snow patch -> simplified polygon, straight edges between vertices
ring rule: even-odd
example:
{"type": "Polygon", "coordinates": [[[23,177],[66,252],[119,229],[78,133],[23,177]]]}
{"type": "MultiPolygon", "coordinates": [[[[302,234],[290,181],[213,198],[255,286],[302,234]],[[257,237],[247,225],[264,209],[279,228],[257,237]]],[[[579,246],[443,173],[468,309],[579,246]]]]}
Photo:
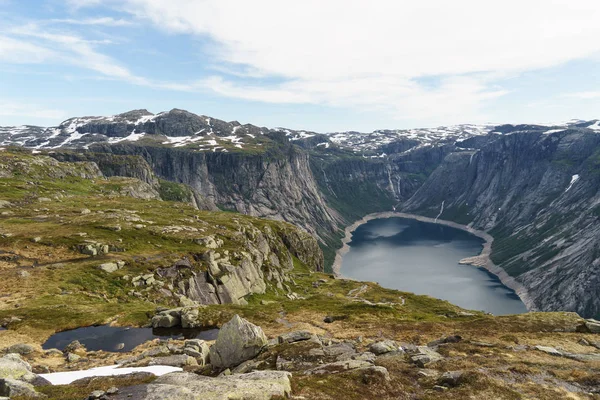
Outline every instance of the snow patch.
{"type": "Polygon", "coordinates": [[[182,371],[182,368],[160,365],[145,367],[138,367],[118,368],[118,365],[111,365],[109,366],[98,367],[87,370],[83,370],[40,374],[40,376],[46,379],[54,385],[64,385],[69,384],[76,380],[88,377],[105,376],[112,376],[130,374],[136,372],[148,372],[158,376],[174,372],[178,372],[182,371]]]}
{"type": "Polygon", "coordinates": [[[593,124],[587,127],[589,129],[596,131],[600,131],[600,119],[593,124]]]}
{"type": "Polygon", "coordinates": [[[573,175],[572,177],[569,185],[565,191],[565,193],[569,191],[575,183],[579,180],[580,176],[577,174],[573,175]]]}
{"type": "Polygon", "coordinates": [[[551,130],[545,131],[544,133],[545,135],[555,133],[564,131],[566,129],[553,129],[551,130]]]}
{"type": "Polygon", "coordinates": [[[146,123],[150,121],[152,121],[158,116],[156,115],[146,115],[142,116],[137,120],[133,123],[136,125],[146,123]]]}
{"type": "Polygon", "coordinates": [[[139,140],[145,136],[146,134],[145,132],[135,133],[135,129],[131,134],[126,137],[112,138],[111,138],[107,141],[112,144],[114,143],[118,143],[124,141],[134,142],[139,140]]]}

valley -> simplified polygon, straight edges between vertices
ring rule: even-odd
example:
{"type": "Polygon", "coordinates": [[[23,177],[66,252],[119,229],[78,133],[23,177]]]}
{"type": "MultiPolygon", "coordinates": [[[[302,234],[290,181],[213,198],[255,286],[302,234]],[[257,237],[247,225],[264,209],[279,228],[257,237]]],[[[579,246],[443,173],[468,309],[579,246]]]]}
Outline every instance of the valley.
{"type": "Polygon", "coordinates": [[[392,210],[455,222],[489,233],[495,239],[491,256],[494,263],[529,294],[531,310],[568,310],[590,317],[600,315],[599,277],[598,206],[600,199],[597,169],[600,138],[597,120],[583,121],[576,120],[554,125],[462,125],[432,129],[382,130],[366,134],[351,132],[324,134],[280,128],[272,129],[224,121],[176,109],[154,115],[145,110],[136,110],[114,116],[71,118],[55,128],[27,127],[0,128],[0,145],[21,145],[48,154],[59,160],[97,162],[105,174],[144,177],[151,172],[160,180],[185,184],[196,207],[207,210],[226,210],[293,223],[317,238],[324,253],[326,270],[330,272],[346,226],[368,214],[392,210]]]}
{"type": "MultiPolygon", "coordinates": [[[[547,127],[464,129],[439,130],[421,142],[404,132],[378,131],[367,146],[339,136],[245,127],[262,136],[255,148],[231,147],[204,149],[200,142],[209,140],[201,133],[181,146],[164,142],[162,125],[174,129],[169,137],[186,137],[205,118],[178,112],[161,114],[162,122],[153,127],[154,117],[120,129],[119,118],[64,123],[61,128],[3,129],[0,159],[0,346],[8,354],[0,359],[0,373],[17,362],[30,372],[9,378],[14,398],[81,399],[96,391],[109,398],[164,399],[164,389],[190,400],[209,387],[221,388],[214,398],[240,387],[285,398],[336,399],[342,386],[346,398],[466,398],[513,399],[598,398],[598,322],[585,319],[598,315],[595,280],[598,180],[593,171],[598,133],[586,126],[565,126],[564,130],[545,133],[547,127]],[[354,228],[370,218],[409,216],[472,231],[487,241],[482,257],[475,257],[483,242],[479,241],[457,257],[465,262],[490,268],[523,297],[530,310],[555,311],[496,316],[427,296],[391,289],[372,282],[368,271],[361,282],[333,275],[336,255],[354,228]],[[230,365],[214,354],[220,342],[252,339],[225,337],[247,329],[226,330],[225,325],[252,323],[265,335],[257,353],[230,365]],[[81,377],[98,367],[110,374],[128,371],[123,377],[86,378],[63,385],[48,385],[40,379],[63,379],[63,371],[81,377]],[[154,133],[133,142],[131,136],[138,125],[154,133]],[[180,331],[212,333],[194,339],[176,333],[180,331]],[[177,373],[156,378],[161,367],[177,373]],[[92,330],[105,333],[90,340],[92,330]]],[[[232,135],[235,126],[210,118],[211,136],[232,135]]]]}

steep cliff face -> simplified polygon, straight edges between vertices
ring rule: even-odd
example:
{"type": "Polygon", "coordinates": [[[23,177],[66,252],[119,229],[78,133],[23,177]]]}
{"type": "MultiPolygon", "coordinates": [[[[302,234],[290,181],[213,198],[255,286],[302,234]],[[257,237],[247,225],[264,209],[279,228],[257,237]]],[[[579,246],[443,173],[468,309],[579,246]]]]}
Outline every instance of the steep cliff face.
{"type": "Polygon", "coordinates": [[[402,206],[404,210],[469,224],[479,229],[487,230],[495,237],[492,259],[526,287],[536,307],[542,310],[566,309],[588,316],[600,316],[600,207],[600,135],[579,129],[571,129],[548,134],[538,131],[527,131],[499,137],[480,149],[450,154],[411,199],[402,206]]]}
{"type": "Polygon", "coordinates": [[[146,161],[142,157],[136,156],[122,156],[104,153],[96,153],[90,152],[86,153],[82,153],[62,151],[55,151],[48,154],[52,157],[61,162],[92,162],[96,164],[104,176],[119,176],[136,178],[152,186],[157,186],[159,181],[146,161]]]}
{"type": "Polygon", "coordinates": [[[57,127],[44,129],[30,126],[0,128],[0,144],[42,148],[69,147],[85,151],[78,156],[54,154],[56,158],[96,162],[105,175],[132,176],[150,184],[154,175],[161,179],[156,190],[165,199],[189,199],[200,209],[221,209],[291,222],[318,238],[325,253],[325,265],[331,265],[344,226],[368,213],[393,210],[410,212],[472,225],[495,236],[492,259],[526,287],[537,308],[575,310],[586,316],[600,315],[598,240],[600,157],[600,121],[576,121],[554,126],[524,125],[462,125],[424,129],[374,131],[368,134],[353,132],[322,134],[284,129],[270,129],[219,120],[174,109],[160,114],[137,110],[109,117],[85,117],[69,119],[57,127]],[[119,159],[139,159],[139,165],[123,165],[119,159]],[[191,193],[179,190],[175,183],[190,185],[191,193]]]}
{"type": "Polygon", "coordinates": [[[281,153],[273,155],[266,152],[257,154],[245,153],[196,152],[188,150],[153,146],[144,146],[127,143],[109,146],[97,146],[94,150],[119,154],[142,156],[149,163],[156,174],[164,179],[187,184],[203,197],[208,204],[215,205],[222,209],[236,211],[244,214],[291,222],[303,228],[312,234],[324,240],[335,233],[340,220],[337,214],[325,203],[312,175],[309,164],[309,154],[292,146],[284,147],[281,153]]]}

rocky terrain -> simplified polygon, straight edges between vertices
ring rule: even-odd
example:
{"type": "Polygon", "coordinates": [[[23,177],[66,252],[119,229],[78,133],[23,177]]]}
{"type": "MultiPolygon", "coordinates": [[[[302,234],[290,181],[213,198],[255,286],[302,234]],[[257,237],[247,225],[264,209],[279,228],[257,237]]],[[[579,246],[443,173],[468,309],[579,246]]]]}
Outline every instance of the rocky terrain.
{"type": "MultiPolygon", "coordinates": [[[[158,177],[151,157],[107,152],[33,151],[17,147],[0,150],[0,398],[95,399],[340,399],[466,399],[589,399],[600,398],[600,323],[571,313],[534,313],[499,317],[462,309],[444,301],[383,288],[374,283],[341,279],[324,272],[323,252],[314,236],[285,222],[258,218],[237,213],[198,209],[211,202],[195,188],[158,177]],[[154,338],[130,349],[115,335],[112,351],[89,349],[76,340],[57,349],[44,344],[57,332],[94,325],[190,330],[219,328],[214,339],[154,338]]],[[[407,205],[427,208],[417,200],[422,187],[407,205]]],[[[364,167],[361,179],[367,179],[374,170],[364,167]]],[[[338,216],[351,215],[340,202],[338,216]]]]}
{"type": "Polygon", "coordinates": [[[429,129],[381,130],[367,134],[352,132],[322,134],[279,128],[272,129],[224,121],[176,109],[154,115],[145,110],[136,110],[114,116],[72,118],[53,128],[25,126],[0,128],[0,146],[18,145],[35,149],[63,161],[94,161],[105,176],[123,176],[137,178],[168,196],[192,202],[199,209],[236,211],[244,214],[291,222],[317,238],[325,256],[325,268],[329,270],[346,226],[370,213],[395,210],[453,221],[489,232],[495,237],[492,260],[528,290],[532,310],[572,310],[589,317],[600,316],[598,218],[600,121],[573,121],[550,125],[462,125],[429,129]],[[172,182],[186,184],[185,189],[168,188],[172,182]]]}

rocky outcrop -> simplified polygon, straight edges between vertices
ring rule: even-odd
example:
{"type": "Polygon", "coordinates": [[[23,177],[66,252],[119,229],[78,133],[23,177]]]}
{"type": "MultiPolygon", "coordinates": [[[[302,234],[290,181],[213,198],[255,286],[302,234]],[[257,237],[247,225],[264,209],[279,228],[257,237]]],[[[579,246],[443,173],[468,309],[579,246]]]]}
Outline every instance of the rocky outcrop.
{"type": "Polygon", "coordinates": [[[323,256],[315,240],[308,234],[292,227],[284,226],[279,229],[273,229],[268,225],[259,230],[255,225],[239,223],[238,236],[234,239],[240,243],[240,251],[219,250],[218,246],[223,245],[223,240],[210,236],[195,240],[199,245],[212,249],[198,255],[196,260],[183,259],[168,268],[161,268],[156,271],[158,278],[172,286],[175,293],[199,304],[221,304],[225,303],[246,304],[245,297],[253,293],[264,293],[269,285],[277,290],[288,291],[291,280],[288,274],[293,268],[293,255],[315,270],[323,270],[323,256]]]}
{"type": "Polygon", "coordinates": [[[0,396],[5,396],[11,398],[19,396],[26,398],[44,398],[48,397],[35,391],[35,387],[49,384],[46,380],[31,372],[32,370],[31,365],[25,361],[21,359],[19,355],[15,353],[9,353],[0,359],[0,396]]]}
{"type": "Polygon", "coordinates": [[[148,164],[142,157],[136,156],[123,156],[105,153],[91,152],[54,151],[48,155],[62,162],[92,162],[96,164],[104,176],[116,176],[136,178],[150,186],[157,187],[159,183],[157,178],[148,164]]]}
{"type": "Polygon", "coordinates": [[[182,400],[217,400],[234,399],[257,400],[269,400],[274,397],[287,398],[291,393],[290,373],[281,371],[258,371],[245,374],[237,375],[223,376],[212,378],[185,372],[171,373],[158,378],[152,384],[120,388],[117,399],[146,400],[161,400],[165,399],[182,400]]]}
{"type": "MultiPolygon", "coordinates": [[[[274,130],[219,120],[175,109],[155,115],[145,110],[137,110],[109,117],[72,118],[55,128],[20,127],[0,130],[0,141],[32,147],[90,147],[83,155],[55,155],[85,161],[75,168],[81,176],[99,176],[97,164],[106,175],[117,174],[137,177],[147,184],[153,176],[192,187],[195,204],[200,208],[232,210],[246,214],[288,221],[301,227],[319,239],[326,252],[326,264],[333,264],[333,249],[339,246],[340,227],[369,213],[393,210],[448,220],[488,232],[495,238],[491,256],[495,264],[526,289],[533,310],[573,310],[587,317],[600,316],[600,226],[597,222],[600,217],[600,138],[596,121],[572,122],[555,127],[534,125],[462,126],[406,131],[378,131],[368,134],[349,132],[324,135],[280,129],[274,130]],[[241,140],[242,131],[245,140],[256,139],[255,147],[227,149],[215,139],[233,138],[241,140]],[[173,138],[187,138],[205,144],[195,149],[173,138]],[[149,138],[138,142],[140,131],[149,138]]],[[[142,198],[155,195],[140,187],[128,187],[122,191],[142,198]]],[[[53,176],[60,179],[70,173],[58,173],[52,164],[53,176]]],[[[0,170],[0,176],[10,176],[10,171],[0,170]]],[[[44,168],[31,169],[33,176],[44,168]]]]}
{"type": "Polygon", "coordinates": [[[261,328],[236,315],[231,320],[222,326],[215,343],[210,349],[210,360],[214,368],[221,369],[232,367],[240,364],[245,361],[253,358],[258,355],[267,344],[267,339],[261,328]]]}

